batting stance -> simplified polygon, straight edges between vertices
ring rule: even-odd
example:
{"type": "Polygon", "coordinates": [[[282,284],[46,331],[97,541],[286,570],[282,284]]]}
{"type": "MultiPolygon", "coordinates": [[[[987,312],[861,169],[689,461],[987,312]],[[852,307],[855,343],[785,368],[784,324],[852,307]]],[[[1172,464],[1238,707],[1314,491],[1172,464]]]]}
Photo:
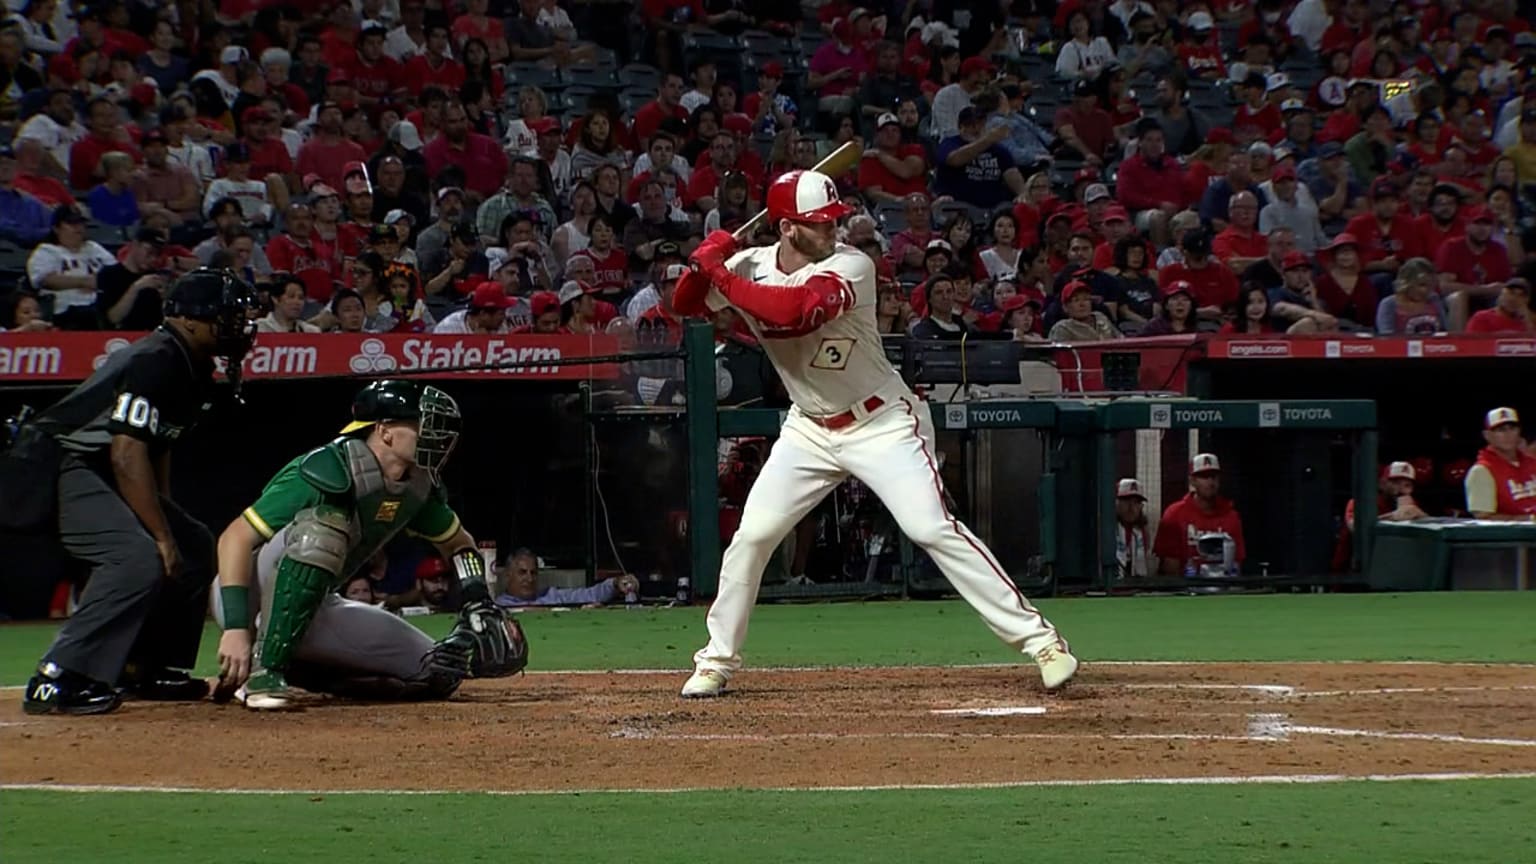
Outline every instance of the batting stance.
{"type": "Polygon", "coordinates": [[[839,200],[833,180],[817,171],[792,171],[775,180],[768,192],[768,217],[780,237],[774,245],[737,251],[733,235],[717,230],[692,255],[693,270],[681,280],[672,303],[680,314],[700,315],[729,306],[739,310],[769,355],[794,405],[745,503],[741,524],[723,557],[718,594],[708,614],[709,643],[695,655],[696,670],[681,690],[684,697],[717,697],[741,663],[740,653],[767,559],[788,531],[850,473],[868,486],[890,511],[904,532],[927,551],[949,580],[1004,642],[1033,657],[1048,690],[1066,685],[1079,664],[1055,629],[1022,595],[984,544],[947,510],[935,462],[931,412],[909,390],[884,355],[874,313],[877,292],[874,266],[864,254],[835,240],[836,222],[853,208],[839,200]]]}
{"type": "Polygon", "coordinates": [[[219,644],[220,682],[216,698],[234,696],[255,711],[292,708],[291,686],[355,698],[387,700],[442,699],[452,694],[464,677],[497,677],[516,673],[526,665],[527,647],[520,628],[489,601],[483,562],[473,541],[444,499],[439,473],[457,442],[461,417],[456,404],[444,391],[409,380],[383,380],[364,388],[353,403],[353,420],[338,439],[291,461],[267,484],[260,497],[227,527],[218,542],[219,577],[213,611],[225,630],[219,644]],[[465,602],[454,630],[437,644],[411,624],[383,609],[342,598],[334,590],[402,530],[424,537],[455,565],[465,602]],[[253,628],[261,635],[253,665],[253,628]]]}

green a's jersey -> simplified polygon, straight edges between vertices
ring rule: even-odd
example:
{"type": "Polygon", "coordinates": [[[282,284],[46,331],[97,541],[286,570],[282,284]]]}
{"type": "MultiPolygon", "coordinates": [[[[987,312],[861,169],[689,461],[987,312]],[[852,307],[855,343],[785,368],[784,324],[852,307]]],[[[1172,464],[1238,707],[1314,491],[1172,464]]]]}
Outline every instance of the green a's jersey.
{"type": "Polygon", "coordinates": [[[402,530],[432,542],[444,542],[460,530],[461,521],[445,501],[441,489],[416,472],[403,483],[382,479],[376,460],[360,440],[342,438],[290,461],[269,481],[257,501],[243,511],[243,518],[266,540],[271,540],[303,510],[326,504],[351,514],[354,541],[339,579],[345,579],[355,572],[402,530]]]}

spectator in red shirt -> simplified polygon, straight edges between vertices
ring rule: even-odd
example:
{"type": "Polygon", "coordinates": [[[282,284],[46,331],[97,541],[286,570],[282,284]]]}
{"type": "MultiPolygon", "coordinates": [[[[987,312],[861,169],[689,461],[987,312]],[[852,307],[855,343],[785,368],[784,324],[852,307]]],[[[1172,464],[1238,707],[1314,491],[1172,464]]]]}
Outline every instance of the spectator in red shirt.
{"type": "Polygon", "coordinates": [[[664,119],[670,117],[686,123],[689,115],[679,102],[683,93],[683,82],[681,76],[675,73],[669,72],[663,75],[662,80],[658,86],[656,99],[641,107],[635,114],[632,126],[634,137],[639,144],[648,146],[650,138],[656,133],[664,119]]]}
{"type": "Polygon", "coordinates": [[[1446,296],[1452,330],[1460,330],[1467,325],[1472,307],[1501,294],[1505,283],[1512,274],[1509,254],[1505,246],[1491,237],[1497,218],[1487,206],[1479,206],[1468,214],[1464,235],[1449,241],[1439,249],[1435,261],[1440,277],[1441,292],[1446,296]]]}
{"type": "Polygon", "coordinates": [[[1212,242],[1213,254],[1234,272],[1242,272],[1250,265],[1266,257],[1268,253],[1267,237],[1256,230],[1258,210],[1257,198],[1251,192],[1241,191],[1231,197],[1228,208],[1230,221],[1227,227],[1216,236],[1212,242]]]}
{"type": "Polygon", "coordinates": [[[445,108],[443,134],[424,147],[423,152],[429,176],[435,177],[450,164],[464,171],[467,190],[480,199],[488,198],[496,193],[507,174],[508,159],[505,153],[494,139],[469,130],[468,118],[462,103],[452,102],[445,108]]]}
{"type": "Polygon", "coordinates": [[[87,107],[88,132],[86,137],[76,142],[70,149],[69,180],[71,188],[79,190],[94,188],[101,178],[99,168],[102,155],[114,151],[123,152],[132,157],[135,164],[142,164],[142,157],[127,129],[121,122],[119,108],[109,97],[99,97],[92,100],[87,107]]]}
{"type": "Polygon", "coordinates": [[[1466,231],[1459,213],[1461,202],[1461,191],[1455,186],[1446,182],[1435,185],[1431,194],[1427,211],[1415,218],[1415,227],[1418,233],[1422,250],[1428,253],[1436,253],[1450,240],[1460,236],[1466,231]]]}
{"type": "Polygon", "coordinates": [[[276,211],[282,212],[288,205],[290,183],[297,187],[298,176],[286,145],[275,134],[279,127],[276,118],[267,109],[260,106],[252,106],[242,111],[242,124],[250,157],[250,176],[262,180],[267,186],[269,199],[276,211]]]}
{"type": "Polygon", "coordinates": [[[1412,218],[1408,214],[1400,212],[1400,192],[1396,181],[1389,177],[1379,177],[1371,186],[1371,209],[1351,219],[1344,230],[1356,238],[1363,270],[1367,274],[1395,275],[1402,262],[1410,258],[1422,256],[1417,231],[1412,218]]]}
{"type": "Polygon", "coordinates": [[[840,115],[852,113],[853,98],[870,66],[868,55],[853,44],[851,24],[844,19],[834,25],[832,38],[821,45],[811,57],[805,90],[818,97],[818,111],[840,115]]]}
{"type": "Polygon", "coordinates": [[[437,86],[448,92],[456,92],[465,80],[465,68],[449,55],[449,34],[447,28],[436,24],[427,31],[426,51],[411,58],[405,65],[405,86],[412,96],[419,96],[426,86],[437,86]]]}
{"type": "Polygon", "coordinates": [[[1199,540],[1204,535],[1226,533],[1235,544],[1235,561],[1240,563],[1246,558],[1241,519],[1230,500],[1220,495],[1220,462],[1213,453],[1196,454],[1191,463],[1190,484],[1191,490],[1185,497],[1169,505],[1164,511],[1156,533],[1153,549],[1159,560],[1159,570],[1164,575],[1190,574],[1199,570],[1203,560],[1199,550],[1199,540]]]}
{"type": "MultiPolygon", "coordinates": [[[[721,181],[727,173],[735,170],[737,159],[737,147],[734,136],[721,134],[715,137],[710,146],[708,163],[693,172],[683,196],[683,205],[705,215],[718,206],[718,192],[721,181]]],[[[749,188],[761,189],[761,181],[749,180],[749,188]]]]}
{"type": "Polygon", "coordinates": [[[1164,132],[1156,119],[1146,118],[1137,124],[1138,152],[1121,163],[1116,183],[1118,200],[1134,214],[1135,226],[1160,247],[1169,244],[1168,220],[1183,207],[1184,170],[1176,159],[1167,156],[1164,132]]]}
{"type": "Polygon", "coordinates": [[[406,90],[400,63],[382,53],[387,31],[381,26],[371,23],[359,33],[356,52],[350,59],[351,79],[360,103],[365,106],[372,106],[383,100],[393,99],[403,95],[406,90]]]}
{"type": "Polygon", "coordinates": [[[1493,308],[1481,310],[1471,316],[1465,329],[1469,333],[1536,333],[1536,323],[1533,319],[1530,302],[1530,285],[1524,278],[1510,278],[1505,283],[1493,308]]]}
{"type": "Polygon", "coordinates": [[[1102,166],[1110,151],[1117,143],[1114,133],[1113,121],[1109,114],[1100,106],[1098,89],[1092,81],[1078,80],[1073,86],[1073,100],[1070,105],[1059,109],[1055,117],[1055,132],[1064,144],[1081,154],[1088,165],[1102,166]]]}
{"type": "Polygon", "coordinates": [[[509,57],[509,48],[501,18],[488,16],[488,0],[464,0],[464,12],[453,20],[451,31],[461,53],[466,42],[470,39],[479,39],[485,43],[491,63],[502,63],[509,57]]]}
{"type": "MultiPolygon", "coordinates": [[[[1232,123],[1232,127],[1240,141],[1253,139],[1266,140],[1282,129],[1283,123],[1280,111],[1268,98],[1270,91],[1267,78],[1262,71],[1252,70],[1241,84],[1243,102],[1237,108],[1232,123]]],[[[1284,88],[1283,84],[1277,90],[1284,88]]]]}
{"type": "Polygon", "coordinates": [[[1236,303],[1238,299],[1238,281],[1232,271],[1218,261],[1211,260],[1211,236],[1205,228],[1188,231],[1180,243],[1184,256],[1184,263],[1175,263],[1161,269],[1158,274],[1160,287],[1166,288],[1176,282],[1187,281],[1200,318],[1219,320],[1225,308],[1236,303]]]}
{"type": "Polygon", "coordinates": [[[296,169],[300,175],[317,174],[325,185],[334,188],[341,188],[344,184],[344,168],[350,162],[367,160],[367,154],[359,144],[344,137],[342,133],[343,108],[336,102],[324,102],[319,107],[314,135],[300,147],[296,169]]]}
{"type": "Polygon", "coordinates": [[[1177,45],[1176,52],[1179,62],[1190,77],[1212,81],[1226,77],[1227,72],[1220,48],[1213,36],[1214,20],[1211,14],[1205,11],[1195,11],[1188,16],[1185,39],[1177,45]]]}
{"type": "Polygon", "coordinates": [[[295,202],[285,210],[284,233],[274,237],[266,244],[266,256],[274,271],[294,274],[305,284],[307,298],[322,303],[328,301],[334,289],[334,281],[339,275],[335,270],[336,263],[334,252],[314,235],[313,215],[309,205],[295,202]]]}
{"type": "Polygon", "coordinates": [[[911,193],[927,191],[928,169],[924,148],[918,144],[906,144],[902,142],[900,121],[893,113],[886,113],[879,116],[873,145],[863,152],[858,169],[858,185],[862,194],[869,200],[882,203],[898,203],[911,193]]]}

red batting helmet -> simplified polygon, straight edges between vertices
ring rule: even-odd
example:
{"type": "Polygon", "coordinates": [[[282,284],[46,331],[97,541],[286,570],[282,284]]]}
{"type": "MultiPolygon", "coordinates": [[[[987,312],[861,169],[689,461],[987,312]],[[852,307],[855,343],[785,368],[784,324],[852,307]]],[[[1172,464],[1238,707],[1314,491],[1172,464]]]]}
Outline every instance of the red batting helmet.
{"type": "Polygon", "coordinates": [[[852,212],[853,206],[839,200],[836,185],[831,178],[820,172],[809,170],[797,170],[784,173],[772,183],[768,191],[767,206],[770,220],[776,226],[781,219],[821,223],[834,221],[852,212]]]}

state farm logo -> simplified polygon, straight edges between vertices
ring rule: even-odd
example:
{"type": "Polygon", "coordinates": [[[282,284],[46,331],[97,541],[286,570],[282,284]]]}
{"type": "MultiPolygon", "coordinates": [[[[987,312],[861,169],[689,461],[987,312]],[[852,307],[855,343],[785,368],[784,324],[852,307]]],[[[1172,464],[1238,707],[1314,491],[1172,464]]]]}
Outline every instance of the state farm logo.
{"type": "Polygon", "coordinates": [[[397,368],[397,363],[394,357],[389,354],[386,345],[383,340],[370,338],[363,340],[359,347],[359,353],[352,356],[349,360],[349,367],[352,372],[360,374],[374,372],[384,372],[391,371],[397,368]]]}
{"type": "Polygon", "coordinates": [[[1536,356],[1536,340],[1498,340],[1495,345],[1495,356],[1536,356]]]}
{"type": "Polygon", "coordinates": [[[1288,342],[1277,340],[1266,340],[1262,341],[1236,341],[1227,343],[1227,353],[1229,357],[1286,357],[1291,355],[1291,347],[1288,342]]]}
{"type": "Polygon", "coordinates": [[[92,365],[93,370],[100,369],[108,359],[112,353],[127,348],[130,344],[129,340],[121,338],[113,338],[108,340],[103,347],[103,353],[93,358],[92,365]]]}

